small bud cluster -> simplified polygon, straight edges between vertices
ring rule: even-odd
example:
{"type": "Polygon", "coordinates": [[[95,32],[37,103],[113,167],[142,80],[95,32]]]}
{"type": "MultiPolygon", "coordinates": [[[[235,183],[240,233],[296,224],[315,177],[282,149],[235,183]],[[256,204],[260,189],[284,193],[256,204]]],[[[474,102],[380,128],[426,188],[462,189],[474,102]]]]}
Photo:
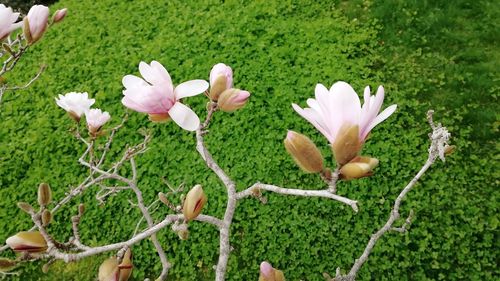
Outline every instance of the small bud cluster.
{"type": "Polygon", "coordinates": [[[250,96],[250,92],[234,88],[233,87],[233,73],[232,69],[228,66],[222,63],[217,63],[219,64],[214,65],[210,73],[210,89],[209,96],[212,101],[217,103],[219,109],[226,112],[232,112],[245,106],[250,96]]]}

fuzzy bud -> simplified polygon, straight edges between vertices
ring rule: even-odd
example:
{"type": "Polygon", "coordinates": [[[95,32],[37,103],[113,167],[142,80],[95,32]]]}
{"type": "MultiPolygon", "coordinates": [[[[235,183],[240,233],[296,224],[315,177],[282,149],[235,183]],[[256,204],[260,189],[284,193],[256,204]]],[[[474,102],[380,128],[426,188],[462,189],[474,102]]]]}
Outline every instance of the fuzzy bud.
{"type": "Polygon", "coordinates": [[[299,167],[303,170],[308,173],[315,173],[323,171],[323,158],[320,151],[312,141],[306,136],[296,132],[292,131],[288,131],[287,135],[284,141],[284,144],[287,151],[292,157],[299,167]]]}
{"type": "Polygon", "coordinates": [[[133,267],[132,260],[132,254],[129,248],[125,253],[121,263],[119,265],[117,257],[114,256],[107,259],[100,265],[98,275],[98,281],[127,281],[131,275],[133,267]]]}
{"type": "Polygon", "coordinates": [[[34,212],[34,210],[32,206],[28,203],[24,202],[18,202],[17,205],[20,209],[29,214],[32,214],[30,213],[34,212]]]}
{"type": "Polygon", "coordinates": [[[43,226],[47,226],[52,220],[52,214],[49,210],[45,209],[42,213],[42,222],[43,226]]]}
{"type": "Polygon", "coordinates": [[[23,252],[36,253],[45,252],[47,248],[47,244],[41,233],[37,231],[31,232],[20,232],[15,235],[10,237],[6,240],[6,244],[13,250],[17,252],[23,252]]]}
{"type": "Polygon", "coordinates": [[[357,156],[359,152],[362,147],[363,142],[359,138],[359,125],[353,126],[342,126],[338,133],[334,143],[332,145],[332,149],[336,160],[341,166],[347,163],[357,156]]]}
{"type": "Polygon", "coordinates": [[[352,179],[356,179],[369,176],[373,174],[372,170],[378,165],[379,162],[377,158],[363,157],[358,156],[350,162],[346,164],[340,169],[340,173],[342,178],[347,180],[352,179]]]}
{"type": "Polygon", "coordinates": [[[67,13],[67,8],[63,8],[63,9],[58,10],[54,13],[53,20],[52,18],[53,23],[58,23],[64,19],[67,13]]]}
{"type": "Polygon", "coordinates": [[[454,145],[445,145],[444,149],[444,153],[446,156],[450,155],[456,150],[456,146],[454,145]]]}
{"type": "Polygon", "coordinates": [[[6,258],[0,258],[0,273],[5,273],[10,271],[16,267],[17,266],[17,262],[15,260],[11,260],[6,258]]]}
{"type": "Polygon", "coordinates": [[[212,69],[210,73],[210,89],[209,96],[212,101],[217,101],[222,93],[226,90],[231,88],[233,84],[233,76],[232,69],[228,66],[222,63],[217,63],[212,69]]]}
{"type": "Polygon", "coordinates": [[[187,194],[183,206],[183,213],[186,221],[189,221],[197,217],[201,212],[203,207],[207,201],[207,197],[205,194],[201,185],[195,185],[187,194]]]}
{"type": "Polygon", "coordinates": [[[260,268],[260,272],[259,281],[285,281],[284,273],[280,270],[278,270],[272,267],[267,261],[261,263],[260,268]]]}
{"type": "Polygon", "coordinates": [[[40,206],[46,206],[50,203],[52,198],[50,186],[46,183],[42,183],[39,185],[38,194],[38,202],[40,206]]]}
{"type": "Polygon", "coordinates": [[[228,112],[232,112],[245,106],[251,94],[247,91],[232,88],[226,90],[222,92],[218,99],[218,107],[223,111],[228,112]]]}
{"type": "Polygon", "coordinates": [[[150,121],[158,123],[162,123],[166,122],[170,120],[170,117],[168,113],[163,113],[165,114],[149,114],[148,116],[150,121]]]}
{"type": "Polygon", "coordinates": [[[82,204],[79,204],[78,208],[78,212],[79,216],[82,216],[85,211],[85,206],[82,202],[82,204]]]}

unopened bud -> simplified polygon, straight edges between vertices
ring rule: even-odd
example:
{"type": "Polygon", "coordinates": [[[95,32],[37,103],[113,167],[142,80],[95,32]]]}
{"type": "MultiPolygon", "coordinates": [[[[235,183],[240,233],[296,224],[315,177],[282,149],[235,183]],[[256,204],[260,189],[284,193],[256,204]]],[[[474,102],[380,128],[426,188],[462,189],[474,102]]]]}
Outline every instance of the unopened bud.
{"type": "Polygon", "coordinates": [[[50,262],[45,264],[42,266],[42,272],[45,274],[47,274],[50,268],[51,263],[50,262]]]}
{"type": "Polygon", "coordinates": [[[182,229],[177,232],[177,233],[180,239],[183,240],[187,240],[189,236],[189,230],[187,229],[182,229]]]}
{"type": "Polygon", "coordinates": [[[3,49],[7,52],[12,56],[14,56],[14,53],[10,47],[7,43],[3,43],[2,45],[3,49]]]}
{"type": "Polygon", "coordinates": [[[222,93],[226,90],[231,88],[233,84],[233,73],[231,67],[228,66],[222,63],[217,63],[219,64],[214,65],[210,73],[210,89],[209,96],[212,101],[217,101],[222,93]]]}
{"type": "Polygon", "coordinates": [[[20,209],[29,214],[32,214],[30,213],[34,212],[34,210],[32,206],[28,203],[24,202],[18,202],[17,205],[20,209]]]}
{"type": "Polygon", "coordinates": [[[450,155],[456,150],[456,146],[454,145],[446,145],[444,149],[445,156],[446,155],[450,155]]]}
{"type": "Polygon", "coordinates": [[[346,164],[340,169],[340,173],[343,178],[348,180],[351,179],[356,179],[369,176],[373,174],[372,171],[379,163],[378,159],[374,158],[366,157],[360,157],[358,156],[350,162],[346,164]]]}
{"type": "Polygon", "coordinates": [[[284,141],[284,144],[287,151],[292,157],[298,166],[303,170],[308,173],[315,173],[319,172],[323,170],[323,158],[320,151],[312,141],[306,136],[296,132],[292,131],[288,131],[287,135],[284,141]]]}
{"type": "Polygon", "coordinates": [[[58,23],[64,19],[67,13],[67,8],[62,8],[64,9],[57,10],[54,14],[53,19],[53,23],[58,23]]]}
{"type": "Polygon", "coordinates": [[[0,258],[0,273],[5,273],[12,270],[13,269],[17,266],[17,262],[15,260],[11,260],[6,258],[0,258]]]}
{"type": "Polygon", "coordinates": [[[52,214],[49,210],[45,209],[42,213],[42,222],[43,226],[46,226],[51,222],[52,218],[52,214]]]}
{"type": "Polygon", "coordinates": [[[189,221],[197,217],[201,212],[203,207],[207,201],[207,197],[205,194],[201,185],[195,185],[187,194],[183,206],[183,213],[186,221],[189,221]]]}
{"type": "Polygon", "coordinates": [[[260,268],[260,272],[259,281],[285,281],[284,273],[280,270],[278,270],[272,267],[267,261],[261,263],[260,268]]]}
{"type": "Polygon", "coordinates": [[[359,139],[359,126],[357,125],[353,126],[343,125],[339,131],[335,139],[335,141],[332,145],[332,149],[336,160],[339,164],[343,165],[347,163],[357,156],[362,146],[362,143],[359,139]]]}
{"type": "Polygon", "coordinates": [[[245,106],[251,94],[247,91],[236,89],[231,88],[226,90],[222,92],[218,99],[218,107],[223,111],[228,112],[232,112],[245,106]]]}
{"type": "Polygon", "coordinates": [[[6,244],[13,250],[17,252],[23,252],[36,253],[45,252],[47,248],[47,244],[41,233],[37,231],[31,232],[20,232],[15,235],[10,237],[6,240],[6,244]]]}
{"type": "Polygon", "coordinates": [[[118,266],[120,276],[119,281],[127,281],[130,277],[133,269],[132,258],[132,253],[130,248],[128,248],[124,255],[122,259],[122,261],[118,266]]]}
{"type": "Polygon", "coordinates": [[[51,193],[51,189],[49,185],[46,183],[42,183],[39,185],[38,194],[38,202],[40,206],[44,206],[48,205],[51,201],[52,197],[51,193]]]}
{"type": "Polygon", "coordinates": [[[79,204],[78,208],[78,212],[79,216],[82,216],[85,211],[85,206],[82,202],[82,204],[79,204]]]}
{"type": "Polygon", "coordinates": [[[163,203],[168,206],[170,205],[170,203],[166,196],[163,192],[159,192],[158,195],[159,200],[163,203]]]}

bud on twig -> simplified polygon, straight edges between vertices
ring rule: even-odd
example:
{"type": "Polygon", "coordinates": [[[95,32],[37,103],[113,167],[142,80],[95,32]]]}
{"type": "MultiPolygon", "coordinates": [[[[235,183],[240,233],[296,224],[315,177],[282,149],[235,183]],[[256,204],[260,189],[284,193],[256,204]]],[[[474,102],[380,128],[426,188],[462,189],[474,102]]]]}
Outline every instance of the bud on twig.
{"type": "Polygon", "coordinates": [[[33,207],[29,204],[25,202],[18,202],[17,205],[20,209],[29,214],[30,214],[35,211],[34,210],[33,207]]]}
{"type": "Polygon", "coordinates": [[[127,281],[131,275],[133,266],[132,261],[132,254],[129,248],[125,253],[121,263],[118,265],[118,259],[114,256],[107,259],[100,265],[98,275],[98,281],[127,281]]]}
{"type": "Polygon", "coordinates": [[[207,197],[205,194],[201,185],[195,185],[187,194],[183,204],[183,213],[186,221],[189,221],[195,218],[200,214],[203,207],[207,201],[207,197]]]}
{"type": "Polygon", "coordinates": [[[228,89],[221,93],[218,99],[218,108],[223,111],[228,112],[232,112],[245,106],[250,96],[250,92],[232,88],[228,89]]]}
{"type": "Polygon", "coordinates": [[[52,21],[54,23],[58,23],[64,19],[67,13],[67,8],[62,8],[64,9],[57,10],[54,14],[52,21]]]}
{"type": "Polygon", "coordinates": [[[12,56],[14,57],[15,55],[11,48],[10,47],[7,43],[3,43],[2,45],[3,49],[7,52],[12,56]]]}
{"type": "Polygon", "coordinates": [[[260,268],[260,272],[259,281],[285,281],[284,273],[280,270],[274,269],[267,261],[261,263],[260,268]]]}
{"type": "Polygon", "coordinates": [[[374,158],[366,157],[362,157],[358,156],[348,163],[343,166],[340,171],[342,178],[349,180],[350,179],[355,179],[369,176],[373,174],[372,171],[379,163],[378,159],[374,158]]]}
{"type": "Polygon", "coordinates": [[[343,165],[347,163],[357,156],[362,146],[362,141],[359,140],[359,125],[353,126],[343,126],[339,131],[334,143],[332,145],[332,149],[336,160],[339,164],[343,165]]]}
{"type": "Polygon", "coordinates": [[[15,235],[10,237],[6,240],[6,244],[13,250],[17,252],[23,252],[36,253],[45,252],[47,248],[47,244],[41,233],[37,231],[31,232],[20,232],[15,235]]]}
{"type": "Polygon", "coordinates": [[[16,267],[17,266],[17,262],[15,260],[11,260],[6,258],[0,258],[0,273],[5,273],[10,271],[16,267]]]}
{"type": "Polygon", "coordinates": [[[52,198],[50,186],[46,183],[42,183],[39,185],[38,194],[38,202],[40,206],[46,206],[50,203],[52,198]]]}
{"type": "Polygon", "coordinates": [[[292,131],[288,131],[287,135],[284,141],[284,144],[287,151],[292,157],[298,166],[303,170],[308,173],[315,173],[319,172],[323,170],[323,158],[320,151],[312,141],[306,136],[296,132],[292,131]]]}
{"type": "Polygon", "coordinates": [[[82,216],[85,211],[85,205],[83,204],[79,204],[78,209],[78,213],[80,217],[82,216]]]}
{"type": "Polygon", "coordinates": [[[43,226],[47,226],[51,221],[52,219],[52,215],[50,211],[46,209],[42,212],[42,222],[43,226]]]}

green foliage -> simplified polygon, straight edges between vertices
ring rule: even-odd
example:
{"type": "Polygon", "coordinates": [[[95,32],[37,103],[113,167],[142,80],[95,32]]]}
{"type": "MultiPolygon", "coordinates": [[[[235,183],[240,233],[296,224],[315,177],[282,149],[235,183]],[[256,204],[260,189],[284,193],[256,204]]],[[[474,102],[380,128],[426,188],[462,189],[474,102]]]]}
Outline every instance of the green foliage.
{"type": "MultiPolygon", "coordinates": [[[[491,4],[483,0],[471,7],[424,3],[400,2],[372,5],[368,2],[334,5],[326,1],[247,1],[244,5],[238,1],[84,1],[62,0],[51,9],[68,7],[69,13],[64,22],[50,30],[42,41],[33,47],[8,80],[19,84],[30,79],[42,62],[49,66],[40,79],[26,91],[5,94],[0,114],[0,240],[31,226],[30,219],[14,206],[19,200],[35,204],[37,187],[40,182],[50,183],[55,201],[85,178],[86,172],[76,161],[84,149],[68,131],[75,125],[54,102],[56,95],[74,91],[86,91],[96,99],[96,106],[110,111],[115,125],[123,114],[121,78],[126,74],[136,74],[139,61],[158,60],[168,69],[175,83],[198,78],[207,79],[211,66],[221,61],[234,68],[235,85],[252,93],[251,101],[244,109],[232,114],[216,113],[206,142],[215,159],[238,184],[239,191],[257,181],[289,187],[317,189],[323,186],[318,176],[301,173],[281,144],[288,128],[310,136],[327,156],[331,154],[326,140],[290,108],[293,101],[303,106],[318,82],[329,86],[337,80],[349,81],[360,94],[364,86],[386,86],[386,104],[398,103],[398,110],[390,119],[374,129],[363,153],[381,159],[374,177],[341,183],[338,193],[360,201],[360,211],[357,215],[347,206],[326,199],[285,197],[266,193],[270,203],[264,205],[252,199],[240,202],[234,218],[231,243],[234,248],[229,263],[228,280],[257,280],[259,262],[266,260],[284,271],[288,280],[322,280],[322,272],[334,273],[337,266],[347,270],[361,253],[370,235],[386,221],[394,198],[425,161],[428,142],[425,112],[430,106],[436,110],[436,119],[449,127],[458,150],[445,164],[437,163],[403,202],[403,215],[414,209],[415,218],[408,235],[389,234],[381,240],[360,273],[359,280],[491,280],[500,275],[497,268],[499,191],[490,154],[493,147],[493,105],[486,104],[487,94],[497,97],[492,68],[498,63],[494,9],[482,9],[491,4]],[[463,33],[446,28],[454,21],[462,23],[463,33]],[[474,14],[480,21],[469,26],[464,23],[474,14]],[[451,56],[456,52],[469,59],[462,62],[451,56]],[[403,35],[392,32],[397,26],[403,30],[403,35]],[[473,44],[466,48],[459,47],[469,41],[473,44]],[[490,48],[484,52],[479,48],[486,45],[490,48]]],[[[117,134],[110,156],[117,156],[125,145],[140,142],[141,136],[136,132],[142,127],[153,131],[153,139],[148,152],[138,158],[139,185],[147,202],[152,202],[158,192],[168,189],[160,179],[165,176],[173,185],[202,183],[209,199],[203,213],[221,217],[225,207],[225,192],[219,180],[209,172],[194,149],[194,134],[183,131],[174,124],[151,124],[144,114],[131,113],[125,129],[117,134]]],[[[94,188],[56,214],[48,230],[62,240],[71,236],[69,217],[76,214],[78,202],[88,206],[81,223],[82,241],[93,246],[129,238],[141,213],[125,200],[131,196],[127,191],[109,199],[105,205],[97,206],[94,188]]],[[[188,241],[181,241],[167,228],[158,235],[173,266],[169,280],[213,280],[218,253],[218,233],[214,227],[192,222],[188,241]]],[[[99,264],[107,254],[69,266],[57,263],[46,276],[40,272],[40,263],[26,264],[18,280],[94,280],[99,264]]],[[[161,269],[153,247],[148,240],[134,247],[134,281],[154,276],[161,269]]],[[[206,99],[201,96],[187,99],[187,103],[203,118],[206,99]]],[[[160,209],[154,217],[159,221],[167,210],[160,209]]]]}

